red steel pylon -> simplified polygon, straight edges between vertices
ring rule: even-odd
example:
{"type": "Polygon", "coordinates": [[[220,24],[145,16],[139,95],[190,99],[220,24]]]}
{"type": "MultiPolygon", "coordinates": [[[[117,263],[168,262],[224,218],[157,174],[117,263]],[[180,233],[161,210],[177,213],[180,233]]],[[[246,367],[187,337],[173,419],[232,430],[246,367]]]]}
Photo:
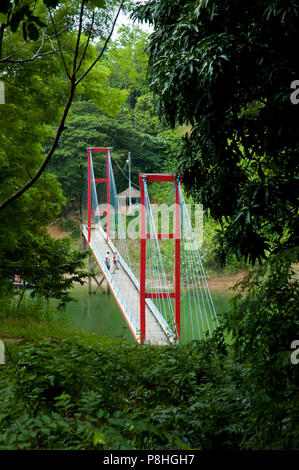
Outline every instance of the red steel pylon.
{"type": "Polygon", "coordinates": [[[110,158],[111,148],[87,148],[88,164],[88,225],[87,230],[88,228],[88,242],[90,242],[91,234],[91,216],[95,214],[98,215],[107,215],[107,239],[110,238],[110,158]],[[96,183],[97,182],[107,183],[106,189],[107,193],[107,210],[100,213],[96,213],[96,211],[92,211],[91,202],[91,181],[92,183],[91,174],[92,156],[92,152],[106,152],[106,178],[96,179],[92,180],[96,183]]]}
{"type": "Polygon", "coordinates": [[[139,174],[140,194],[140,344],[144,343],[146,336],[145,304],[146,298],[175,298],[175,323],[177,340],[180,340],[181,332],[181,317],[180,313],[181,293],[181,241],[181,210],[179,194],[179,186],[181,179],[179,176],[168,174],[139,174]],[[158,233],[156,237],[165,239],[170,238],[175,238],[175,260],[174,293],[169,293],[162,292],[160,293],[147,293],[145,288],[146,286],[146,241],[153,236],[147,233],[145,197],[145,184],[148,182],[175,182],[175,234],[164,234],[158,233]]]}

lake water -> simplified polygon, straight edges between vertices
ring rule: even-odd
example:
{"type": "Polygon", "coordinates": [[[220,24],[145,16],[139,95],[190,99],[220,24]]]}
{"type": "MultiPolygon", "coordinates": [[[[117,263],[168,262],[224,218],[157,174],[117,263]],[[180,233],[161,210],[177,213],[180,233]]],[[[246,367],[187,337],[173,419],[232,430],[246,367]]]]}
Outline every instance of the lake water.
{"type": "Polygon", "coordinates": [[[88,295],[88,287],[76,287],[72,292],[72,296],[78,301],[67,303],[66,310],[67,315],[71,321],[76,327],[81,328],[90,333],[94,332],[104,336],[116,338],[122,337],[132,343],[136,343],[125,320],[112,294],[110,295],[99,293],[88,295]]]}
{"type": "MultiPolygon", "coordinates": [[[[121,337],[134,344],[135,342],[128,326],[112,294],[110,295],[100,293],[88,295],[88,287],[76,287],[72,292],[73,297],[78,301],[67,304],[66,311],[68,317],[75,326],[88,332],[94,332],[104,336],[119,338],[121,337]]],[[[232,294],[227,291],[220,292],[218,291],[212,292],[212,296],[216,312],[220,316],[223,311],[229,309],[228,302],[232,294]]],[[[189,327],[187,337],[182,324],[182,342],[192,339],[192,333],[189,327]]]]}

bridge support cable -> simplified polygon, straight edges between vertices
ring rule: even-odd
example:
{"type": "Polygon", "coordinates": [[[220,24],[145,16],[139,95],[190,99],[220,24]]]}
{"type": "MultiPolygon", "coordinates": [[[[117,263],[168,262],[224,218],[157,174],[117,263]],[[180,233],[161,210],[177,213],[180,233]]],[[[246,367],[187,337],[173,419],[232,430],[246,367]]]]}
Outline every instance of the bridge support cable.
{"type": "Polygon", "coordinates": [[[88,227],[88,239],[91,240],[91,232],[99,222],[106,230],[107,240],[111,238],[119,241],[118,246],[128,265],[131,265],[130,257],[126,241],[126,233],[125,224],[123,220],[124,217],[120,210],[119,203],[111,160],[111,148],[87,148],[88,159],[87,194],[88,216],[87,229],[88,227]],[[102,174],[100,178],[96,178],[94,173],[93,158],[93,152],[101,153],[105,152],[105,163],[102,174]],[[98,184],[101,188],[96,188],[98,184]]]}
{"type": "Polygon", "coordinates": [[[180,339],[180,312],[181,308],[180,293],[181,286],[180,263],[181,248],[180,244],[181,236],[181,212],[179,200],[179,178],[173,175],[149,174],[140,174],[139,178],[141,197],[140,224],[140,314],[141,336],[145,335],[145,320],[144,309],[146,298],[150,298],[157,299],[160,311],[168,325],[172,326],[178,342],[180,339]],[[175,182],[176,192],[175,219],[175,233],[168,234],[158,233],[155,222],[150,202],[147,186],[147,182],[154,182],[152,181],[169,182],[175,182]],[[171,293],[164,267],[159,242],[160,239],[175,239],[174,286],[171,293]],[[172,299],[174,299],[174,308],[173,306],[172,299]]]}
{"type": "Polygon", "coordinates": [[[151,236],[146,241],[149,248],[146,264],[150,269],[147,273],[146,279],[149,281],[147,285],[147,296],[151,290],[154,299],[155,297],[159,303],[159,310],[168,324],[169,324],[173,331],[175,331],[174,314],[174,310],[171,295],[171,290],[168,284],[163,262],[159,242],[157,230],[151,206],[146,183],[145,184],[145,202],[148,225],[148,234],[151,236]]]}
{"type": "Polygon", "coordinates": [[[112,164],[112,161],[110,157],[109,164],[109,169],[110,191],[110,203],[113,209],[113,219],[112,223],[114,232],[112,237],[112,232],[110,238],[115,240],[121,248],[122,257],[124,258],[128,266],[131,266],[131,261],[129,252],[127,244],[126,227],[126,216],[121,212],[120,208],[120,204],[117,191],[112,164]]]}
{"type": "MultiPolygon", "coordinates": [[[[110,149],[102,148],[88,148],[88,161],[86,195],[85,199],[87,210],[85,220],[87,220],[87,228],[82,224],[82,232],[94,256],[121,311],[129,326],[134,337],[139,343],[161,344],[171,344],[176,341],[175,337],[164,318],[150,298],[146,298],[145,307],[146,328],[144,338],[141,342],[140,327],[140,301],[140,283],[132,271],[129,251],[127,246],[126,229],[123,220],[123,215],[119,209],[119,204],[110,155],[110,149]],[[93,151],[106,153],[104,172],[101,178],[94,174],[93,157],[93,151]],[[106,267],[105,258],[109,250],[110,263],[114,254],[119,253],[119,270],[113,270],[113,263],[110,270],[106,267]],[[109,228],[110,237],[107,236],[107,228],[109,228]],[[107,185],[110,190],[108,194],[107,185]]],[[[97,160],[96,167],[98,173],[99,165],[97,160]]]]}
{"type": "MultiPolygon", "coordinates": [[[[136,241],[127,239],[126,216],[121,210],[112,165],[110,148],[88,148],[87,182],[85,195],[82,199],[87,210],[85,217],[87,227],[83,226],[82,231],[105,278],[134,336],[139,343],[168,344],[193,340],[203,340],[212,335],[219,324],[201,257],[196,235],[192,230],[191,215],[184,199],[180,177],[168,174],[139,174],[139,180],[141,196],[139,227],[140,233],[140,264],[139,277],[133,273],[136,266],[136,241]],[[173,183],[172,198],[174,198],[172,228],[164,229],[162,215],[159,222],[159,210],[153,209],[148,192],[148,183],[154,182],[173,183]],[[100,177],[94,175],[93,152],[104,153],[105,157],[103,173],[100,177]],[[114,254],[119,254],[119,270],[108,269],[104,261],[108,250],[111,262],[114,254]]],[[[96,173],[100,173],[98,160],[96,162],[96,173]]],[[[166,203],[169,207],[170,198],[166,203]]]]}
{"type": "Polygon", "coordinates": [[[87,190],[88,218],[88,222],[87,226],[88,232],[88,241],[89,243],[91,238],[92,224],[95,225],[100,219],[101,215],[106,215],[107,219],[107,226],[106,230],[108,239],[110,236],[110,168],[110,148],[87,148],[88,164],[88,172],[87,177],[88,181],[87,190]],[[92,154],[94,152],[105,152],[106,156],[106,177],[96,179],[94,173],[92,154]],[[104,183],[106,186],[106,211],[99,211],[98,195],[97,197],[96,183],[104,183]]]}
{"type": "Polygon", "coordinates": [[[194,326],[191,327],[193,337],[201,339],[201,335],[205,338],[212,335],[213,331],[219,326],[219,323],[204,269],[200,253],[200,248],[198,244],[192,228],[191,220],[183,195],[181,187],[180,189],[180,196],[182,203],[182,228],[182,245],[183,269],[182,282],[184,285],[185,309],[189,310],[187,316],[193,325],[193,313],[196,317],[197,335],[194,330],[194,326]]]}

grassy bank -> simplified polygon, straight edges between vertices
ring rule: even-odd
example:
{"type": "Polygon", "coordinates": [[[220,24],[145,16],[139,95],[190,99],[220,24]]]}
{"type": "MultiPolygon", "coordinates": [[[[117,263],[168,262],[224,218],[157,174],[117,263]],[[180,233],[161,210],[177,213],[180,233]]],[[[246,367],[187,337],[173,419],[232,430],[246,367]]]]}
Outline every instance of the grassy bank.
{"type": "MultiPolygon", "coordinates": [[[[28,300],[18,306],[1,301],[0,316],[1,331],[20,342],[6,342],[6,364],[0,366],[0,449],[99,449],[143,449],[154,450],[185,449],[218,450],[299,449],[298,420],[297,368],[290,363],[289,354],[285,349],[285,342],[275,351],[273,342],[276,338],[267,333],[272,330],[272,318],[268,311],[269,299],[275,300],[272,289],[265,297],[264,283],[269,289],[272,279],[255,287],[253,300],[244,299],[229,320],[234,329],[234,343],[226,344],[222,330],[217,330],[212,339],[201,343],[194,341],[186,345],[168,346],[141,346],[85,333],[73,328],[60,313],[52,310],[44,304],[28,300]],[[255,352],[248,354],[248,347],[255,352]]],[[[282,327],[281,311],[285,312],[284,327],[286,336],[293,323],[293,297],[283,308],[275,310],[274,324],[280,321],[280,331],[282,327]]]]}
{"type": "Polygon", "coordinates": [[[117,343],[116,339],[110,338],[94,333],[87,333],[83,328],[79,328],[74,325],[63,311],[57,309],[52,305],[47,304],[45,300],[35,300],[30,297],[29,292],[18,306],[18,297],[5,297],[0,300],[0,338],[5,342],[12,342],[17,339],[24,343],[40,341],[49,341],[55,343],[60,342],[61,340],[77,338],[81,344],[92,344],[100,342],[107,344],[112,344],[117,343]]]}

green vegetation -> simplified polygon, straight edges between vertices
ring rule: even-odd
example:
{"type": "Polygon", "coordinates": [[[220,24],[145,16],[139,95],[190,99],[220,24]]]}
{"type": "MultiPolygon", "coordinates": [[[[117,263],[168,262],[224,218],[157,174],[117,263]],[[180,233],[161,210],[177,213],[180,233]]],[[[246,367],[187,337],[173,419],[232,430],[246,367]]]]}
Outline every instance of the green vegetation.
{"type": "Polygon", "coordinates": [[[5,86],[5,101],[0,110],[0,209],[1,215],[0,238],[0,293],[5,292],[12,287],[14,275],[18,275],[43,297],[59,299],[62,304],[71,298],[68,293],[73,281],[81,282],[86,274],[83,268],[85,255],[73,249],[69,241],[54,240],[48,236],[46,228],[60,213],[66,201],[57,178],[52,174],[44,171],[65,127],[64,123],[72,101],[91,97],[99,108],[110,114],[116,111],[126,99],[126,92],[109,86],[109,69],[98,62],[81,81],[80,73],[99,55],[90,39],[107,33],[111,25],[111,18],[115,9],[115,2],[87,2],[81,13],[78,2],[65,1],[58,10],[54,8],[58,2],[34,2],[35,16],[32,3],[6,2],[1,6],[0,29],[0,78],[5,86]],[[43,151],[43,147],[51,138],[51,144],[47,155],[43,151]],[[83,29],[75,30],[78,22],[84,24],[83,29]],[[87,47],[79,46],[81,40],[87,47]]]}
{"type": "MultiPolygon", "coordinates": [[[[1,423],[0,448],[5,449],[227,449],[298,449],[299,441],[297,422],[299,405],[296,397],[298,368],[290,363],[289,354],[281,352],[293,323],[294,298],[285,297],[284,291],[289,289],[290,276],[283,259],[277,258],[272,261],[268,280],[265,286],[260,280],[260,275],[246,281],[244,288],[249,289],[245,297],[236,301],[226,323],[233,337],[232,348],[225,345],[221,330],[217,331],[212,340],[201,344],[197,342],[175,347],[158,347],[131,345],[125,342],[105,341],[95,336],[87,341],[79,337],[57,341],[42,341],[29,344],[7,344],[7,364],[1,375],[0,399],[0,417],[1,423]],[[256,317],[252,316],[250,302],[254,302],[256,317]],[[281,289],[278,296],[276,288],[278,274],[281,289]],[[282,267],[286,275],[281,277],[282,267]]],[[[291,261],[295,253],[289,253],[291,261]]]]}
{"type": "Polygon", "coordinates": [[[2,9],[0,28],[0,49],[1,81],[8,86],[10,100],[1,109],[8,112],[8,119],[4,119],[3,145],[7,147],[1,159],[1,165],[6,170],[4,176],[11,183],[11,177],[18,165],[11,165],[8,157],[11,153],[11,138],[15,123],[23,138],[19,145],[18,158],[23,150],[23,146],[30,148],[32,144],[39,150],[37,155],[32,156],[29,162],[25,162],[21,177],[12,184],[5,184],[1,197],[0,212],[5,211],[29,191],[42,176],[57,147],[61,136],[65,129],[65,122],[73,102],[89,94],[100,109],[105,109],[108,114],[113,114],[126,99],[126,94],[117,89],[111,89],[108,84],[109,70],[101,65],[100,61],[105,51],[124,1],[108,0],[104,2],[97,0],[65,1],[56,8],[57,1],[35,2],[6,2],[2,9]],[[52,136],[52,141],[48,152],[42,156],[40,147],[46,136],[52,136]],[[94,37],[107,37],[99,53],[93,45],[94,37]],[[17,88],[25,106],[15,107],[13,92],[17,88]],[[34,127],[33,142],[31,132],[35,115],[38,118],[34,127]],[[27,89],[27,81],[33,88],[31,96],[27,89]],[[9,110],[12,110],[15,118],[10,120],[9,110]],[[36,23],[43,29],[41,38],[36,23]],[[31,6],[38,16],[32,17],[31,6]],[[56,123],[56,127],[54,133],[50,126],[56,123]],[[28,30],[35,32],[27,38],[28,30]],[[22,22],[22,34],[19,27],[22,22]]]}
{"type": "MultiPolygon", "coordinates": [[[[112,158],[117,160],[118,166],[114,163],[114,172],[117,183],[117,188],[120,193],[128,187],[128,181],[123,175],[119,167],[126,173],[128,172],[125,163],[130,150],[132,158],[131,174],[133,182],[138,186],[138,173],[145,172],[153,172],[170,171],[175,168],[172,160],[181,144],[178,134],[178,130],[174,131],[160,121],[155,112],[154,98],[149,91],[146,79],[146,69],[148,57],[145,51],[147,35],[137,28],[133,29],[122,27],[115,42],[111,42],[102,65],[109,70],[108,84],[111,90],[119,91],[126,100],[113,116],[95,106],[94,102],[81,95],[81,100],[72,107],[72,112],[67,121],[67,128],[62,137],[58,148],[49,165],[49,172],[54,173],[61,184],[64,195],[78,205],[83,191],[82,177],[85,173],[87,166],[86,147],[112,147],[112,158]]],[[[95,155],[93,164],[96,173],[102,175],[103,165],[103,159],[95,155]]]]}
{"type": "Polygon", "coordinates": [[[220,254],[224,261],[226,255],[232,253],[253,263],[281,250],[290,248],[298,245],[298,107],[292,104],[290,98],[290,88],[292,80],[296,79],[299,61],[292,45],[298,42],[298,30],[297,25],[298,5],[294,2],[284,4],[278,0],[269,2],[265,0],[245,1],[241,5],[233,0],[198,1],[188,0],[183,3],[179,0],[169,2],[159,0],[136,7],[135,17],[148,21],[155,26],[148,45],[150,89],[157,94],[160,113],[171,125],[190,124],[191,129],[184,139],[184,145],[179,155],[178,170],[183,175],[185,187],[222,226],[217,236],[220,254]]]}
{"type": "MultiPolygon", "coordinates": [[[[1,377],[1,394],[5,392],[1,405],[2,431],[0,435],[1,448],[38,449],[82,449],[187,448],[185,441],[191,441],[197,426],[189,421],[188,429],[184,428],[188,420],[189,408],[183,399],[195,390],[197,381],[205,380],[211,374],[206,369],[209,363],[198,365],[195,370],[191,365],[201,349],[197,346],[185,348],[141,348],[122,343],[118,346],[97,344],[88,347],[69,340],[65,340],[55,347],[48,342],[42,342],[27,346],[18,347],[18,353],[13,347],[9,348],[9,363],[6,375],[1,377]],[[189,437],[182,440],[182,429],[189,437]],[[161,381],[161,371],[165,375],[161,381]],[[13,384],[10,377],[14,377],[13,384]],[[169,387],[172,383],[171,393],[169,387]]],[[[199,442],[197,437],[194,442],[199,442]]]]}
{"type": "MultiPolygon", "coordinates": [[[[126,162],[128,151],[132,150],[132,180],[138,185],[138,173],[159,171],[164,158],[166,158],[167,144],[157,132],[148,133],[143,129],[138,128],[136,124],[141,113],[139,108],[139,114],[135,115],[127,108],[119,113],[114,117],[109,117],[98,110],[91,101],[81,101],[73,106],[72,114],[67,123],[68,128],[62,137],[60,145],[49,167],[49,171],[56,175],[62,186],[64,194],[78,205],[84,189],[84,181],[87,165],[86,148],[101,145],[113,148],[112,158],[116,160],[123,171],[127,174],[126,162]]],[[[114,170],[118,191],[122,191],[128,187],[128,181],[123,175],[115,163],[114,170]]],[[[94,169],[96,174],[102,175],[103,167],[103,158],[96,155],[94,159],[94,169]]],[[[136,107],[141,99],[139,97],[136,107]]]]}
{"type": "MultiPolygon", "coordinates": [[[[0,5],[0,80],[4,82],[6,105],[0,105],[0,337],[6,341],[6,365],[0,365],[0,449],[99,449],[299,450],[299,367],[291,362],[291,346],[299,329],[298,230],[298,134],[299,108],[290,103],[290,85],[299,66],[294,44],[298,43],[297,2],[216,0],[210,1],[153,0],[134,7],[134,17],[151,22],[156,27],[150,38],[138,28],[122,27],[116,40],[106,42],[119,2],[113,0],[65,1],[47,0],[20,2],[6,1],[0,5]],[[79,209],[86,163],[86,146],[112,146],[115,160],[123,171],[129,150],[132,154],[132,177],[136,184],[138,172],[178,172],[183,175],[187,200],[202,202],[205,211],[202,259],[209,272],[221,274],[223,263],[231,273],[244,268],[249,272],[236,289],[234,298],[221,311],[221,325],[210,340],[169,347],[140,346],[78,330],[67,318],[62,309],[70,301],[74,283],[83,284],[87,254],[73,247],[78,245],[78,230],[72,218],[65,216],[68,207],[79,209]],[[60,228],[71,233],[72,239],[55,240],[47,234],[47,226],[61,215],[60,228]],[[32,289],[16,291],[13,287],[14,275],[19,275],[32,289]]],[[[173,239],[161,248],[168,273],[173,271],[173,239]]],[[[153,202],[167,202],[168,194],[158,183],[149,188],[153,202]]],[[[128,185],[117,166],[115,173],[119,191],[128,185]]],[[[130,241],[134,266],[138,265],[137,241],[130,241]]],[[[95,162],[95,169],[101,174],[101,162],[95,162]]]]}
{"type": "MultiPolygon", "coordinates": [[[[298,449],[299,437],[297,426],[299,406],[297,396],[298,368],[290,362],[290,353],[285,347],[293,338],[292,333],[298,326],[298,284],[294,284],[294,272],[288,267],[299,254],[290,249],[287,258],[276,255],[254,275],[250,275],[242,284],[245,294],[236,297],[221,329],[215,333],[213,339],[203,343],[195,342],[175,347],[142,347],[100,338],[95,335],[79,335],[73,330],[68,333],[54,325],[49,339],[29,344],[7,344],[7,363],[1,375],[0,402],[0,416],[1,424],[0,445],[2,449],[225,449],[298,449]],[[231,333],[231,346],[226,345],[223,338],[224,331],[231,333]],[[70,339],[70,332],[76,336],[70,339]]],[[[32,304],[29,310],[24,309],[20,315],[32,324],[44,325],[53,319],[44,319],[41,308],[32,304]]],[[[32,331],[39,339],[51,333],[49,329],[39,330],[35,327],[32,331]]],[[[16,316],[13,309],[6,310],[6,318],[16,316]]],[[[27,330],[25,338],[33,340],[27,330]]]]}

